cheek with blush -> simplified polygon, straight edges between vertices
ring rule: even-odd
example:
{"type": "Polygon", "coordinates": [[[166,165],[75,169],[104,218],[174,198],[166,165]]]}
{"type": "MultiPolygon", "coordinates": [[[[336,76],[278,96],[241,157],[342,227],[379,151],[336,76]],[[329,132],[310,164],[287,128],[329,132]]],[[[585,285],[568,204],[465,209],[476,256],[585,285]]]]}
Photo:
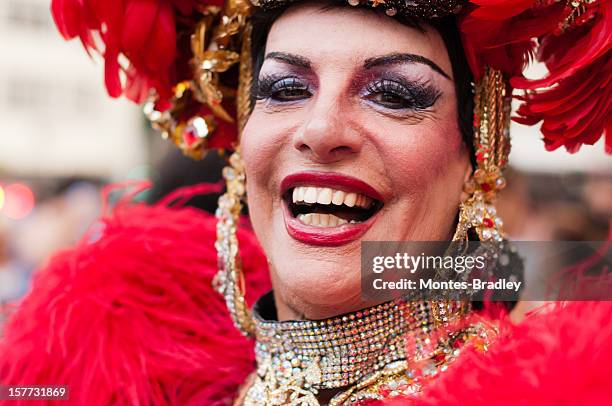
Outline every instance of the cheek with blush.
{"type": "MultiPolygon", "coordinates": [[[[471,171],[468,150],[463,142],[456,117],[453,96],[440,101],[439,108],[444,114],[437,114],[434,120],[427,120],[416,126],[397,126],[391,129],[387,128],[388,133],[393,133],[396,137],[386,137],[389,141],[382,144],[380,148],[385,164],[385,170],[396,192],[394,205],[389,205],[389,225],[402,223],[401,229],[395,231],[397,239],[443,240],[450,238],[454,227],[465,179],[471,171]]],[[[449,92],[453,95],[451,88],[449,92]]]]}
{"type": "Polygon", "coordinates": [[[269,147],[275,144],[266,139],[271,134],[258,130],[263,127],[257,123],[256,117],[252,117],[246,125],[241,138],[241,155],[245,166],[246,180],[247,202],[249,213],[249,218],[258,239],[265,252],[269,250],[268,244],[271,240],[269,223],[270,224],[275,203],[268,182],[274,169],[269,163],[277,160],[274,148],[269,147]]]}

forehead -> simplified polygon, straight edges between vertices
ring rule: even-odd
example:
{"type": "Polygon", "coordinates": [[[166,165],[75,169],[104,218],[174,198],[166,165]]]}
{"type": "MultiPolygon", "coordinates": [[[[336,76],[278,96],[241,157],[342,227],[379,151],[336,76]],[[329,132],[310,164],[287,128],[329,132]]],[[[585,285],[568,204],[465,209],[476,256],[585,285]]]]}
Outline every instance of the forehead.
{"type": "Polygon", "coordinates": [[[327,8],[315,3],[305,3],[289,9],[273,23],[266,44],[266,52],[287,52],[304,56],[311,60],[315,66],[323,62],[333,63],[358,62],[376,56],[395,53],[410,53],[426,57],[434,62],[447,72],[451,71],[451,64],[443,40],[437,31],[426,25],[416,28],[405,25],[383,14],[370,10],[344,6],[327,8]]]}

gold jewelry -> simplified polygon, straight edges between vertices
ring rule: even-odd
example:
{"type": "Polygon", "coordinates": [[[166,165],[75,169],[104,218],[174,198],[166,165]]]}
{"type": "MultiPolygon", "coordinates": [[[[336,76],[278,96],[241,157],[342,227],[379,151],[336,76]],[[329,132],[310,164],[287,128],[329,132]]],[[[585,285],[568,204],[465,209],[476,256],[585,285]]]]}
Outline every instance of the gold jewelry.
{"type": "MultiPolygon", "coordinates": [[[[379,399],[397,395],[419,392],[425,382],[444,370],[458,355],[465,342],[478,337],[483,338],[484,327],[475,323],[462,325],[461,321],[469,313],[469,306],[462,308],[463,312],[454,312],[454,317],[443,322],[434,315],[429,303],[396,300],[366,309],[325,320],[313,321],[275,321],[265,320],[255,310],[256,350],[258,368],[244,401],[244,406],[289,405],[319,406],[317,395],[320,390],[346,388],[330,401],[330,405],[346,405],[365,399],[379,399]]],[[[261,301],[271,301],[270,297],[263,297],[261,301]]],[[[491,338],[485,335],[486,344],[491,338]]]]}
{"type": "MultiPolygon", "coordinates": [[[[487,67],[483,77],[475,87],[474,132],[473,140],[476,157],[477,167],[469,181],[464,186],[464,190],[469,196],[460,204],[459,217],[455,233],[453,237],[453,242],[468,241],[470,228],[474,230],[480,241],[495,241],[495,245],[485,247],[493,252],[499,249],[504,237],[502,220],[498,215],[494,204],[498,191],[505,188],[506,182],[501,172],[506,165],[510,148],[509,126],[510,108],[510,87],[501,72],[487,67]]],[[[443,318],[445,309],[450,308],[451,300],[431,301],[432,309],[441,308],[443,318]]]]}
{"type": "Polygon", "coordinates": [[[559,24],[555,32],[556,35],[560,35],[564,33],[569,29],[578,27],[584,25],[596,17],[596,13],[590,13],[591,10],[600,7],[596,0],[566,0],[566,16],[559,24]]]}
{"type": "MultiPolygon", "coordinates": [[[[236,38],[246,38],[244,34],[251,11],[251,6],[248,0],[227,0],[222,13],[220,7],[202,5],[197,7],[202,16],[191,36],[193,78],[179,83],[173,88],[173,97],[170,101],[170,108],[166,109],[158,105],[159,96],[155,94],[151,95],[143,109],[153,128],[161,132],[163,138],[171,140],[186,155],[195,159],[201,159],[206,154],[209,137],[218,126],[217,119],[233,124],[234,120],[221,104],[227,99],[233,99],[237,97],[235,89],[226,88],[220,81],[220,75],[227,71],[237,63],[241,62],[241,77],[243,69],[248,66],[243,63],[251,56],[246,47],[248,41],[237,41],[236,38]],[[242,42],[242,49],[236,45],[242,42]]],[[[239,113],[239,124],[243,123],[244,116],[239,113]]],[[[242,102],[238,95],[238,108],[242,102]]]]}
{"type": "MultiPolygon", "coordinates": [[[[224,296],[228,310],[235,325],[241,333],[247,336],[252,336],[254,332],[253,318],[245,299],[244,276],[242,270],[236,233],[243,202],[246,193],[244,165],[241,159],[238,146],[229,159],[230,166],[224,168],[223,174],[227,187],[226,193],[219,198],[216,216],[218,220],[217,227],[217,240],[215,246],[217,250],[219,270],[213,282],[216,290],[224,296]]],[[[239,82],[236,101],[237,107],[238,128],[241,133],[251,109],[250,100],[250,88],[252,80],[252,67],[250,46],[251,42],[251,25],[245,20],[250,11],[245,0],[241,0],[229,3],[228,11],[235,17],[227,19],[226,25],[230,25],[232,21],[239,26],[243,26],[240,57],[239,82]]],[[[224,37],[227,41],[237,31],[232,31],[224,37]]]]}
{"type": "Polygon", "coordinates": [[[474,137],[474,143],[476,154],[477,167],[471,178],[464,187],[464,191],[468,194],[468,198],[461,203],[458,224],[453,241],[469,240],[468,230],[474,229],[480,241],[502,241],[504,237],[503,228],[503,222],[498,215],[494,205],[497,192],[505,187],[506,183],[501,171],[506,167],[510,146],[509,128],[510,120],[510,92],[508,84],[502,73],[487,67],[484,76],[475,88],[474,137]]]}

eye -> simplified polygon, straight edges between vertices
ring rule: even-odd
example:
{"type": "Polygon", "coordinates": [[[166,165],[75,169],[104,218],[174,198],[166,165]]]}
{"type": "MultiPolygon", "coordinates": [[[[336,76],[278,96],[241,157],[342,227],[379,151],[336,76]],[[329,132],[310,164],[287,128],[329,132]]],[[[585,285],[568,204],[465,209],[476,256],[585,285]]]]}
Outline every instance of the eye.
{"type": "Polygon", "coordinates": [[[280,102],[288,102],[306,99],[312,96],[312,93],[307,83],[296,77],[275,78],[271,77],[264,77],[260,79],[258,89],[258,99],[268,99],[280,102]]]}
{"type": "Polygon", "coordinates": [[[275,100],[284,101],[300,100],[311,96],[308,86],[302,83],[296,78],[287,78],[281,80],[277,82],[273,85],[271,97],[275,100]]]}
{"type": "Polygon", "coordinates": [[[385,108],[395,110],[410,109],[412,110],[425,109],[432,106],[438,98],[439,94],[436,90],[429,86],[417,83],[410,83],[406,84],[393,80],[383,79],[372,82],[367,85],[363,96],[370,101],[385,108]]]}
{"type": "Polygon", "coordinates": [[[389,92],[381,92],[373,95],[370,99],[387,108],[395,109],[399,109],[410,108],[413,104],[411,99],[403,97],[397,93],[389,92]]]}
{"type": "Polygon", "coordinates": [[[397,82],[389,80],[379,80],[368,84],[365,95],[367,99],[386,108],[393,109],[401,109],[412,108],[414,104],[414,101],[410,91],[401,84],[397,82]]]}

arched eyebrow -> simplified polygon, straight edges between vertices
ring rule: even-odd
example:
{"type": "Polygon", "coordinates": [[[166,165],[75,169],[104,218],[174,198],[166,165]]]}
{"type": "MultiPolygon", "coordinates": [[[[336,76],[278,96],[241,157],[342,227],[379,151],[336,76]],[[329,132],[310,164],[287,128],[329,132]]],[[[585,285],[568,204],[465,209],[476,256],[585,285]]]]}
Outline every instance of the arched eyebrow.
{"type": "Polygon", "coordinates": [[[369,69],[380,66],[385,66],[404,63],[418,63],[426,65],[436,72],[448,79],[452,80],[448,74],[432,61],[424,56],[406,53],[394,53],[390,54],[366,59],[364,63],[364,68],[369,69]]]}
{"type": "MultiPolygon", "coordinates": [[[[379,66],[385,66],[404,63],[418,63],[426,65],[436,72],[440,74],[447,79],[452,80],[448,74],[435,63],[429,59],[420,55],[405,53],[392,53],[394,54],[385,55],[377,57],[369,58],[364,61],[364,69],[370,69],[379,66]]],[[[307,69],[311,69],[311,61],[303,56],[282,52],[271,52],[266,55],[264,59],[273,59],[285,63],[307,69]]]]}
{"type": "Polygon", "coordinates": [[[292,65],[300,67],[307,69],[310,69],[311,65],[311,61],[304,57],[288,53],[282,52],[271,52],[266,55],[264,59],[272,59],[292,65]]]}

